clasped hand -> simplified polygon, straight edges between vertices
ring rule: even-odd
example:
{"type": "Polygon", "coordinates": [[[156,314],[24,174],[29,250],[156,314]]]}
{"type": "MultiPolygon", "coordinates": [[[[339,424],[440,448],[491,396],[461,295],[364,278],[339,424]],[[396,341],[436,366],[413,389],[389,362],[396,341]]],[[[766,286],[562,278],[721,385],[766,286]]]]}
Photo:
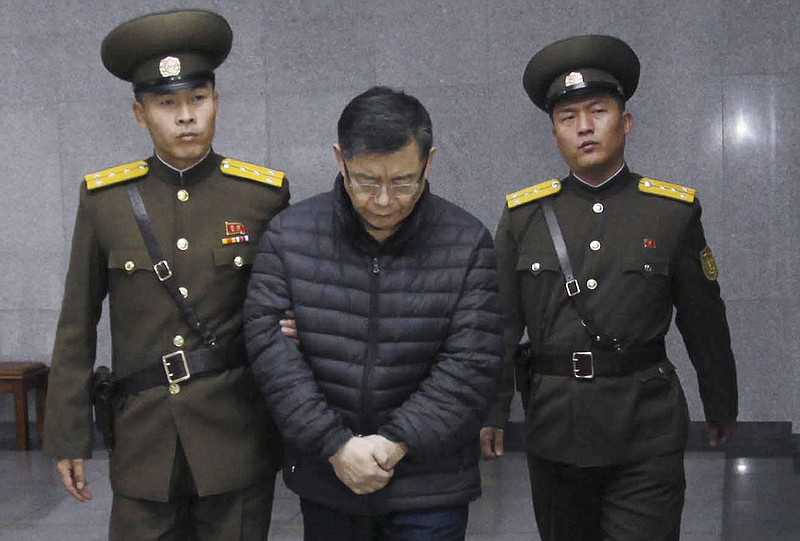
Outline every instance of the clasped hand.
{"type": "Polygon", "coordinates": [[[394,473],[394,467],[406,454],[405,444],[393,442],[379,435],[371,435],[363,437],[353,437],[342,446],[337,453],[329,458],[337,477],[357,495],[369,494],[385,487],[391,479],[394,473]]]}

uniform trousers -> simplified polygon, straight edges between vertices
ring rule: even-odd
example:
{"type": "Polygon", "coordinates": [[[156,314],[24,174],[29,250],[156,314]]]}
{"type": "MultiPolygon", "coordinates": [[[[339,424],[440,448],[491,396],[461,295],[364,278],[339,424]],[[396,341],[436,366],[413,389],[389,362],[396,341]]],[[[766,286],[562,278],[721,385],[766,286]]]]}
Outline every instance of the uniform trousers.
{"type": "Polygon", "coordinates": [[[162,502],[130,498],[117,494],[113,496],[109,533],[109,541],[142,541],[146,540],[173,541],[266,541],[273,504],[275,473],[247,488],[203,497],[197,496],[195,484],[182,447],[178,441],[171,477],[169,502],[162,502]]]}
{"type": "Polygon", "coordinates": [[[528,460],[535,516],[542,541],[675,541],[679,539],[685,488],[684,457],[682,451],[651,457],[643,461],[600,467],[580,467],[528,455],[528,460]]]}
{"type": "Polygon", "coordinates": [[[449,507],[390,513],[376,516],[353,515],[301,498],[301,507],[304,525],[304,541],[464,541],[468,518],[468,504],[449,507]]]}

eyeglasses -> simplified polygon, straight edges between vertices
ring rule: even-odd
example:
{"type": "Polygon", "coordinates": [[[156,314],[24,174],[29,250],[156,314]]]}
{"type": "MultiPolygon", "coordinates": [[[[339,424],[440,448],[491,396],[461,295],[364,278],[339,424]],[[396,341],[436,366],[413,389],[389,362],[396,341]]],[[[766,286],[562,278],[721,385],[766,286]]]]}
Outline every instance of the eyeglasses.
{"type": "Polygon", "coordinates": [[[379,197],[385,187],[389,196],[396,197],[407,197],[413,195],[417,190],[423,179],[425,169],[424,166],[417,180],[413,182],[383,184],[374,182],[365,182],[354,180],[350,174],[346,162],[343,161],[345,173],[351,186],[355,192],[371,197],[379,197]]]}

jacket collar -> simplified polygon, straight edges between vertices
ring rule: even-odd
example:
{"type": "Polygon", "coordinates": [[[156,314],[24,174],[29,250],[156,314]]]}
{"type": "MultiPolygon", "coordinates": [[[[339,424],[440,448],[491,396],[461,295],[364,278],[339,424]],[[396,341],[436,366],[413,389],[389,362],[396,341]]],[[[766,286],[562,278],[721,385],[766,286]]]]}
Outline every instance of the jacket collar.
{"type": "Polygon", "coordinates": [[[630,171],[626,163],[618,173],[606,181],[601,185],[596,187],[588,184],[577,178],[571,173],[564,179],[564,184],[578,193],[587,197],[606,196],[620,192],[629,184],[629,180],[634,176],[630,171]]]}
{"type": "Polygon", "coordinates": [[[151,175],[166,183],[177,186],[190,186],[199,182],[208,177],[220,163],[220,157],[214,153],[212,149],[202,160],[190,168],[181,172],[165,164],[161,159],[154,155],[147,160],[149,165],[151,175]]]}

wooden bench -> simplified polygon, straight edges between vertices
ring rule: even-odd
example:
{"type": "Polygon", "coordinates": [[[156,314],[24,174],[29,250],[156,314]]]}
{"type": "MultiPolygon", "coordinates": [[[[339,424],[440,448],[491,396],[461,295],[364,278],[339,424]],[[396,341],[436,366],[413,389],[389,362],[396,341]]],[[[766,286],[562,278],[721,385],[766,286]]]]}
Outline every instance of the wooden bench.
{"type": "Polygon", "coordinates": [[[28,426],[28,414],[27,393],[29,389],[36,389],[36,406],[37,438],[40,443],[43,437],[44,419],[44,413],[47,385],[48,366],[37,362],[0,362],[0,393],[12,393],[14,402],[16,438],[16,449],[22,451],[29,449],[28,426]]]}

